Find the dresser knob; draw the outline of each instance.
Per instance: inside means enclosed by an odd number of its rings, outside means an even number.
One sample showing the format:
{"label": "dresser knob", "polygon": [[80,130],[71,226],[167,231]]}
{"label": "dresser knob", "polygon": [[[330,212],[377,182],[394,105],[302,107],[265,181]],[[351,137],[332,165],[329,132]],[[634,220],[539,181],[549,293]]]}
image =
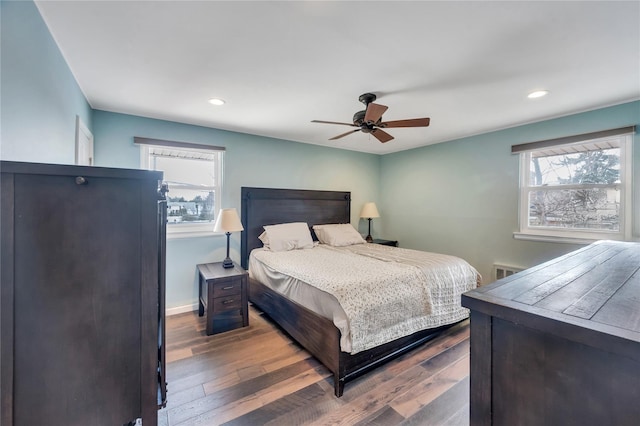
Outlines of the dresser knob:
{"label": "dresser knob", "polygon": [[77,185],[84,185],[88,183],[87,179],[81,176],[79,176],[75,178],[75,181]]}

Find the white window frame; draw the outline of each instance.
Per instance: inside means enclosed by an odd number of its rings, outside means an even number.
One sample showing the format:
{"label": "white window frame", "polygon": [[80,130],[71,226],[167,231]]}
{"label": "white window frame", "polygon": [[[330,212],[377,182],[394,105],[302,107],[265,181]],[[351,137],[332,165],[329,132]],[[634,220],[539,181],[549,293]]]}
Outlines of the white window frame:
{"label": "white window frame", "polygon": [[[135,143],[140,146],[140,164],[142,169],[154,170],[153,163],[153,159],[151,154],[152,148],[162,148],[166,150],[185,151],[206,154],[210,155],[214,153],[214,158],[215,182],[211,185],[204,185],[198,189],[210,190],[214,192],[214,219],[218,217],[221,207],[223,169],[225,148],[221,147],[179,142],[168,141],[135,137]],[[167,239],[183,238],[206,237],[222,234],[213,231],[215,220],[209,223],[193,223],[167,224]],[[169,192],[166,197],[171,196],[172,185],[169,182],[168,186]]]}
{"label": "white window frame", "polygon": [[[519,232],[514,232],[514,238],[518,239],[538,241],[586,244],[605,239],[624,241],[630,241],[632,237],[632,180],[633,176],[632,163],[632,154],[634,127],[630,127],[553,140],[536,142],[512,147],[512,153],[519,153],[520,157],[519,214]],[[567,229],[553,227],[529,226],[529,193],[542,187],[530,185],[530,169],[532,153],[543,151],[553,148],[574,147],[594,144],[612,138],[618,138],[620,150],[620,183],[609,185],[544,185],[544,189],[571,189],[605,187],[614,187],[620,190],[620,214],[619,231]]]}

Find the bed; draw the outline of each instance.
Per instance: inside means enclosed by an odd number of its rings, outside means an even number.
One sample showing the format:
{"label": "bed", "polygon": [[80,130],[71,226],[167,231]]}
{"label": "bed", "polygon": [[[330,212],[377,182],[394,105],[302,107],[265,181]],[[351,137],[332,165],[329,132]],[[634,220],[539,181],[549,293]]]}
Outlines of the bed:
{"label": "bed", "polygon": [[[358,345],[358,350],[344,349],[345,337],[331,317],[317,313],[316,309],[303,304],[289,298],[279,291],[274,290],[272,283],[255,267],[257,254],[263,255],[262,262],[281,253],[260,253],[264,243],[258,238],[265,230],[264,226],[287,223],[304,222],[310,228],[322,224],[350,224],[350,193],[342,191],[319,191],[242,187],[242,221],[245,228],[241,238],[241,255],[243,268],[249,269],[249,299],[253,305],[265,313],[295,340],[328,368],[334,374],[334,391],[337,398],[343,395],[345,383],[373,368],[432,339],[467,316],[466,309],[458,307],[457,316],[450,322],[418,330],[378,344],[362,346],[354,338],[354,347]],[[392,247],[363,244],[354,248],[367,251],[367,256],[394,255],[393,250],[404,251]],[[327,256],[335,256],[329,252],[338,250],[321,245],[310,250],[293,250],[300,256],[316,251]],[[475,273],[473,287],[479,280],[479,274],[469,267]],[[255,250],[251,261],[254,268],[253,274],[249,263],[250,255]],[[459,297],[456,292],[455,303],[459,306]],[[315,232],[311,229],[312,238],[316,239]],[[459,310],[465,311],[462,318]],[[373,255],[368,253],[373,249]],[[405,255],[410,251],[404,250]]]}

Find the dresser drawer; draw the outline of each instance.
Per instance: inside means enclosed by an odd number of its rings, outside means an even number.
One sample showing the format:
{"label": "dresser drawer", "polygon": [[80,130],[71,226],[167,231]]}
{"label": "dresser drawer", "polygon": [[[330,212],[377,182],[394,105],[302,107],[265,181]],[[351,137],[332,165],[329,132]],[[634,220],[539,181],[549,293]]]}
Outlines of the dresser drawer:
{"label": "dresser drawer", "polygon": [[228,279],[230,280],[219,281],[213,284],[213,294],[210,296],[214,298],[224,297],[232,295],[240,295],[242,288],[242,279]]}

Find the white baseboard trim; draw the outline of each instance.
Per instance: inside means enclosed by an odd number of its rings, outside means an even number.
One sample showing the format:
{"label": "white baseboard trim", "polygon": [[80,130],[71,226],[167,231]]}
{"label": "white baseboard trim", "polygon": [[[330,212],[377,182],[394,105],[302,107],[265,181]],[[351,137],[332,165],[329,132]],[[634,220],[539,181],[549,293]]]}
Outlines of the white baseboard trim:
{"label": "white baseboard trim", "polygon": [[188,312],[197,311],[199,306],[198,307],[198,303],[196,303],[189,305],[185,305],[166,309],[166,316],[170,316]]}

